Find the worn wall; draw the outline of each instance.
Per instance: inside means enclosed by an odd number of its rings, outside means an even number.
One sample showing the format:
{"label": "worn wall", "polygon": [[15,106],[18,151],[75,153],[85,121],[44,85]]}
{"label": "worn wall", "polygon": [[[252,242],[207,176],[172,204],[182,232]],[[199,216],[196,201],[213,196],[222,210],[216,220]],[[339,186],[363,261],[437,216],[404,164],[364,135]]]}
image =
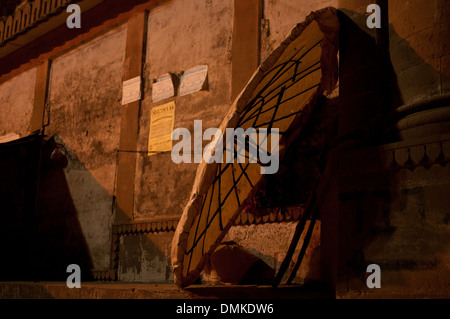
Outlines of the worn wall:
{"label": "worn wall", "polygon": [[303,22],[306,17],[312,11],[318,10],[329,6],[338,8],[338,0],[321,0],[317,1],[311,0],[263,0],[263,19],[261,22],[261,60],[263,61],[285,38],[296,24]]}
{"label": "worn wall", "polygon": [[[142,101],[140,114],[137,162],[134,195],[135,202],[133,216],[134,221],[151,220],[157,218],[171,218],[180,216],[189,197],[198,164],[173,163],[170,152],[148,156],[145,152],[148,148],[148,141],[150,126],[150,110],[154,107],[175,100],[175,117],[174,128],[182,127],[190,130],[193,138],[194,120],[203,120],[203,129],[211,127],[218,127],[230,106],[231,41],[233,12],[232,1],[176,1],[168,2],[150,11],[148,15],[148,24],[144,78],[144,97]],[[155,235],[151,234],[123,237],[120,250],[127,256],[140,256],[140,258],[119,258],[119,278],[123,280],[150,281],[158,281],[171,280],[171,270],[169,276],[166,268],[170,266],[169,255],[172,233]],[[183,71],[199,65],[208,65],[208,90],[171,98],[152,103],[151,97],[152,83],[154,79],[168,72],[179,74]],[[138,249],[145,246],[148,251]],[[142,243],[134,246],[135,241]]]}
{"label": "worn wall", "polygon": [[[225,237],[224,241],[232,240],[243,247],[263,261],[277,272],[289,248],[297,223],[295,222],[282,222],[281,223],[239,226],[232,227]],[[318,221],[314,228],[313,234],[304,258],[298,271],[292,283],[302,284],[309,281],[319,279],[318,272],[320,260],[320,221]],[[305,231],[299,239],[291,265],[296,261],[302,246],[306,232]],[[289,275],[289,268],[282,280],[283,284]],[[309,226],[309,221],[305,225],[306,230]]]}
{"label": "worn wall", "polygon": [[[59,200],[61,205],[51,205],[47,210],[59,210],[58,214],[65,214],[68,207],[75,211],[92,260],[93,268],[109,268],[109,262],[113,200],[116,166],[116,154],[118,147],[121,120],[120,107],[122,72],[126,33],[126,25],[122,25],[55,59],[52,63],[49,88],[50,124],[46,129],[46,135],[55,136],[56,142],[62,145],[68,162],[64,170],[65,181],[67,189],[67,201],[71,201],[70,205]],[[52,188],[47,188],[47,200],[51,201]]]}
{"label": "worn wall", "polygon": [[390,40],[391,58],[398,80],[403,101],[406,104],[434,95],[449,93],[450,89],[450,67],[448,61],[450,61],[450,41],[447,33],[450,28],[450,7],[447,1],[436,0],[428,1],[415,0],[404,3],[393,1],[389,3]]}
{"label": "worn wall", "polygon": [[363,258],[370,263],[378,263],[382,269],[384,293],[425,296],[448,296],[450,284],[450,248],[448,244],[450,240],[449,214],[447,209],[450,203],[447,195],[450,188],[449,178],[450,174],[448,167],[435,165],[430,168],[419,167],[413,172],[405,170],[398,172],[396,184],[391,191],[391,201],[388,229],[386,233],[380,235],[363,249]]}
{"label": "worn wall", "polygon": [[[146,64],[147,71],[146,75],[145,98],[142,102],[138,146],[139,150],[147,150],[150,115],[151,108],[175,100],[175,119],[174,128],[182,127],[190,129],[193,137],[194,120],[202,120],[204,129],[210,127],[218,127],[230,105],[230,45],[232,13],[231,1],[208,2],[200,1],[172,1],[149,12]],[[139,219],[165,215],[179,215],[187,202],[197,164],[174,164],[169,153],[156,155],[138,154],[135,201],[135,218]],[[204,64],[208,65],[208,79],[209,89],[184,96],[166,99],[155,103],[151,103],[151,88],[152,80],[168,72],[179,74],[183,71],[195,66]]]}
{"label": "worn wall", "polygon": [[[448,244],[450,236],[447,193],[449,189],[449,170],[447,165],[449,157],[449,134],[437,138],[430,136],[422,139],[420,143],[407,141],[370,148],[343,152],[341,159],[333,161],[336,166],[334,173],[336,179],[323,201],[327,203],[322,210],[322,237],[321,242],[323,262],[322,264],[323,278],[335,285],[337,296],[342,298],[401,297],[422,297],[447,298],[450,284],[449,267],[450,269]],[[381,289],[369,289],[366,284],[366,280],[369,275],[366,271],[369,264],[378,264],[381,270]]]}
{"label": "worn wall", "polygon": [[396,2],[389,2],[390,48],[390,56],[397,79],[400,104],[405,108],[410,109],[409,104],[430,104],[426,107],[422,106],[417,109],[415,114],[410,115],[398,122],[397,127],[401,138],[416,138],[424,135],[441,134],[449,133],[450,121],[450,107],[448,102],[444,103],[446,107],[437,107],[433,104],[428,103],[430,98],[442,101],[450,92],[450,42],[449,38],[450,22],[449,14],[450,8],[448,1],[437,0],[429,1],[415,0],[402,5]]}
{"label": "worn wall", "polygon": [[36,68],[32,68],[5,82],[0,85],[0,103],[1,107],[0,120],[0,136],[11,133],[19,133],[22,137],[27,135],[32,113],[35,90],[36,72]]}
{"label": "worn wall", "polygon": [[118,278],[122,281],[132,282],[163,283],[173,282],[173,274],[169,258],[171,246],[170,245],[173,234],[173,232],[164,232],[153,234],[139,234],[126,236],[122,236],[120,240],[119,266],[118,269]]}

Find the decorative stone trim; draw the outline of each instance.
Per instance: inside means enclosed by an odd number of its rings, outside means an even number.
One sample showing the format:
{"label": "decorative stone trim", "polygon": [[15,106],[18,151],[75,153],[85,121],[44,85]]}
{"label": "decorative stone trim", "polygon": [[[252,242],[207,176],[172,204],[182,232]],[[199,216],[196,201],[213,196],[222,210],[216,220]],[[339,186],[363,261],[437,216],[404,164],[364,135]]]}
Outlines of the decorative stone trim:
{"label": "decorative stone trim", "polygon": [[117,280],[117,270],[115,269],[100,269],[102,270],[96,269],[92,269],[91,272],[93,278],[98,281],[113,281]]}
{"label": "decorative stone trim", "polygon": [[0,18],[0,47],[20,34],[24,33],[50,17],[61,12],[71,3],[79,2],[81,0],[36,0],[32,1],[29,1],[22,5],[17,7],[15,13],[9,16],[3,17]]}
{"label": "decorative stone trim", "polygon": [[418,167],[430,168],[433,165],[439,165],[444,166],[450,162],[450,136],[440,136],[441,140],[419,141],[416,143],[408,143],[402,142],[376,147],[349,151],[345,152],[343,159],[339,163],[339,170],[341,174],[359,174],[373,171],[406,169],[413,170]]}
{"label": "decorative stone trim", "polygon": [[141,221],[133,223],[118,225],[113,225],[113,234],[117,234],[118,236],[127,235],[132,235],[153,233],[173,231],[176,229],[178,222],[178,218],[174,219],[165,219],[149,221]]}
{"label": "decorative stone trim", "polygon": [[[170,219],[161,219],[155,220],[139,221],[132,223],[117,225],[113,225],[112,232],[110,269],[95,269],[91,270],[92,275],[95,280],[102,281],[114,281],[118,279],[117,275],[118,271],[120,243],[120,237],[124,236],[155,233],[175,231],[180,218],[172,218]],[[257,224],[272,223],[289,222],[298,221],[303,212],[303,206],[297,206],[293,207],[288,207],[264,209],[270,213],[260,216],[246,211],[242,212],[235,222],[235,226],[240,226]]]}
{"label": "decorative stone trim", "polygon": [[235,221],[236,226],[248,225],[257,224],[271,223],[288,222],[298,221],[304,210],[302,206],[297,206],[293,207],[287,207],[266,209],[270,213],[265,215],[260,216],[244,211],[239,215]]}

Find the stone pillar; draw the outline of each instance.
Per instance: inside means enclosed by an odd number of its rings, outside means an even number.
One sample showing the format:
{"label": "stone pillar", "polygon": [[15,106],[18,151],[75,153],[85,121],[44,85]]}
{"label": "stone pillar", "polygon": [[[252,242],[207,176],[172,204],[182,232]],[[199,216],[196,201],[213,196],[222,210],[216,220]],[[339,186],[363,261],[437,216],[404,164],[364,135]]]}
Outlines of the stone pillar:
{"label": "stone pillar", "polygon": [[[122,105],[122,114],[118,161],[116,196],[117,209],[115,219],[116,224],[131,222],[133,215],[135,178],[136,158],[136,153],[132,151],[136,150],[138,134],[139,112],[141,100]],[[146,13],[143,11],[136,14],[128,20],[126,48],[123,76],[124,81],[134,78],[142,74],[144,47],[144,40],[146,20]],[[120,152],[122,150],[129,152]]]}
{"label": "stone pillar", "polygon": [[50,62],[47,60],[41,64],[37,67],[34,102],[32,114],[30,122],[29,131],[31,133],[43,129],[44,123],[44,117],[45,107],[47,100],[48,89],[49,69]]}
{"label": "stone pillar", "polygon": [[261,0],[234,0],[234,16],[232,42],[232,73],[231,100],[234,100],[245,86],[259,65],[260,49],[260,28],[262,9]]}
{"label": "stone pillar", "polygon": [[396,111],[399,119],[394,128],[401,139],[410,139],[432,135],[450,133],[450,2],[445,0],[413,0],[408,2],[396,1],[389,1],[390,45],[390,55],[393,68],[395,72],[400,95]]}

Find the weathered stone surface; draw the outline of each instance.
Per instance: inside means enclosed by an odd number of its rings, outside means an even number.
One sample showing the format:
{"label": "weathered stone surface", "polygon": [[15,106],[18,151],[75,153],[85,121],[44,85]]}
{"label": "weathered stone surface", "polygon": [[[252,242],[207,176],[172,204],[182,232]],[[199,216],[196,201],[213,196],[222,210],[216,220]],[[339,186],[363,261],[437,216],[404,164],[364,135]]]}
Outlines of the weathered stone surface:
{"label": "weathered stone surface", "polygon": [[261,30],[261,61],[263,61],[285,38],[295,25],[302,21],[313,11],[330,6],[338,8],[338,0],[300,1],[297,0],[264,0],[264,12]]}
{"label": "weathered stone surface", "polygon": [[390,45],[391,56],[393,67],[396,72],[400,91],[405,104],[432,96],[442,94],[446,89],[450,80],[448,72],[444,72],[441,63],[443,62],[441,58],[448,55],[450,44],[448,35],[449,25],[449,16],[443,16],[442,12],[448,11],[449,3],[441,0],[424,1],[420,0],[414,0],[405,4],[389,1]]}
{"label": "weathered stone surface", "polygon": [[211,256],[209,263],[209,267],[204,268],[206,273],[208,271],[217,277],[214,279],[222,283],[241,284],[272,284],[275,273],[274,269],[272,268],[259,258],[252,254],[251,252],[234,242],[222,242]]}
{"label": "weathered stone surface", "polygon": [[12,133],[18,133],[22,136],[26,136],[28,132],[28,128],[32,113],[33,107],[35,82],[36,76],[36,67],[29,70],[4,83],[0,84],[0,105],[2,105],[2,110],[0,113],[0,136]]}
{"label": "weathered stone surface", "polygon": [[[121,26],[54,60],[52,64],[49,96],[50,112],[50,124],[45,131],[49,136],[56,135],[59,143],[67,150],[69,163],[64,172],[75,209],[93,261],[93,268],[109,267],[110,236],[112,219],[112,199],[114,188],[116,165],[116,156],[119,142],[120,124],[120,102],[122,71],[126,30],[126,26]],[[64,207],[56,208],[62,213]]]}
{"label": "weathered stone surface", "polygon": [[120,247],[118,271],[118,275],[121,281],[132,282],[161,283],[173,282],[173,275],[169,260],[170,252],[170,242],[174,232],[164,232],[152,234],[137,234],[122,236],[120,242]]}
{"label": "weathered stone surface", "polygon": [[[278,271],[287,251],[292,237],[295,230],[296,223],[290,222],[284,222],[280,223],[243,226],[233,226],[227,234],[224,241],[233,241],[244,247],[276,271]],[[314,271],[318,266],[317,259],[313,265],[311,262],[314,254],[320,258],[320,222],[315,226],[312,238],[309,245],[302,263],[294,279],[293,283],[304,283],[309,280],[317,280],[319,276]],[[294,261],[300,250],[304,239],[304,234],[302,234],[294,255]],[[309,222],[307,222],[305,228],[308,228]]]}
{"label": "weathered stone surface", "polygon": [[[145,86],[140,115],[138,150],[147,151],[151,107],[175,100],[175,119],[174,128],[182,127],[190,129],[192,139],[194,120],[203,120],[203,130],[210,127],[218,127],[221,120],[228,110],[230,102],[231,46],[232,22],[232,3],[227,1],[219,2],[195,1],[174,1],[150,11],[148,23]],[[157,216],[180,215],[189,198],[189,191],[192,187],[197,163],[174,164],[169,153],[150,156],[144,153],[138,154],[137,163],[135,197],[135,218],[140,219]],[[152,80],[170,71],[178,74],[192,67],[207,63],[209,90],[163,100],[156,103],[151,102]],[[205,140],[203,147],[209,142]]]}

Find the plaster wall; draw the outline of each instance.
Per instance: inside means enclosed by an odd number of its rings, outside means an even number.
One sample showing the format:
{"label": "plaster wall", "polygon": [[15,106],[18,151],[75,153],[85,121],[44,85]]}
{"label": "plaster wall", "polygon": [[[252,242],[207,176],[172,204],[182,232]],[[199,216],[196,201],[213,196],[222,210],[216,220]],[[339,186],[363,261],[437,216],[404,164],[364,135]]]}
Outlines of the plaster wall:
{"label": "plaster wall", "polygon": [[[178,0],[165,3],[149,11],[144,76],[144,95],[141,105],[139,121],[139,135],[137,143],[137,160],[135,180],[133,221],[180,217],[191,191],[198,163],[184,163],[176,164],[172,161],[170,152],[156,154],[151,156],[147,154],[150,129],[150,112],[152,108],[172,101],[175,101],[175,114],[174,129],[181,127],[189,129],[193,138],[194,120],[203,120],[203,130],[212,127],[218,127],[230,106],[231,78],[231,41],[233,21],[233,1],[184,1]],[[170,248],[173,232],[158,234],[146,234],[122,237],[120,245],[119,272],[119,280],[155,282],[169,281],[173,280],[170,263]],[[180,75],[183,71],[199,65],[208,65],[208,89],[183,96],[176,96],[153,103],[151,97],[153,80],[169,72]],[[204,146],[209,142],[205,141]]]}
{"label": "plaster wall", "polygon": [[[177,0],[166,3],[150,11],[148,19],[147,46],[145,80],[145,97],[142,102],[139,127],[138,150],[148,150],[148,139],[150,127],[150,110],[154,107],[171,101],[175,101],[175,117],[174,128],[182,127],[189,129],[193,138],[194,120],[203,120],[203,130],[210,127],[218,127],[230,106],[231,42],[233,10],[232,1],[181,1]],[[145,153],[138,154],[136,175],[134,216],[135,220],[152,218],[160,216],[179,216],[187,202],[198,163],[174,164],[169,152],[149,156]],[[208,90],[197,92],[184,96],[179,96],[152,103],[151,98],[152,81],[167,72],[178,73],[199,65],[208,65]]]}
{"label": "plaster wall", "polygon": [[263,18],[261,22],[261,62],[283,41],[296,24],[303,22],[306,17],[313,11],[321,9],[330,6],[338,8],[338,0],[321,0],[317,1],[311,0],[263,0]]}
{"label": "plaster wall", "polygon": [[36,68],[32,68],[5,82],[0,84],[0,104],[2,109],[0,113],[0,136],[11,133],[19,133],[22,137],[27,135],[33,108],[35,90],[36,72]]}
{"label": "plaster wall", "polygon": [[[122,72],[126,34],[126,25],[122,25],[55,59],[52,64],[49,88],[50,124],[45,131],[48,136],[56,135],[56,141],[65,147],[68,164],[64,171],[68,189],[84,236],[85,237],[94,268],[109,268],[111,226],[116,164],[116,154],[118,147],[120,128],[120,107]],[[60,214],[64,214],[64,208],[60,207]]]}

